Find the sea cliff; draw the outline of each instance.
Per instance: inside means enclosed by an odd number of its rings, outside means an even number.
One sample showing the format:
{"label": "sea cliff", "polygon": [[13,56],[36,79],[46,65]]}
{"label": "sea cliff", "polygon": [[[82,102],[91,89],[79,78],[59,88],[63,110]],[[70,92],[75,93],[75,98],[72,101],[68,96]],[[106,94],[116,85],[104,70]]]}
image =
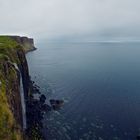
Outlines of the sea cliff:
{"label": "sea cliff", "polygon": [[22,49],[26,52],[25,53],[35,50],[36,50],[34,43],[34,42],[33,38],[29,38],[24,36],[8,36],[14,40],[24,48]]}
{"label": "sea cliff", "polygon": [[[27,106],[27,101],[29,101],[30,95],[30,79],[29,74],[28,67],[25,55],[27,52],[35,49],[33,39],[30,39],[26,37],[12,36],[0,36],[0,139],[3,140],[21,140],[26,139],[26,136],[24,130],[25,124],[24,124],[26,120],[22,117],[26,116],[26,113],[24,108]],[[26,102],[24,107],[22,102]],[[21,87],[22,89],[23,92],[21,92]]]}

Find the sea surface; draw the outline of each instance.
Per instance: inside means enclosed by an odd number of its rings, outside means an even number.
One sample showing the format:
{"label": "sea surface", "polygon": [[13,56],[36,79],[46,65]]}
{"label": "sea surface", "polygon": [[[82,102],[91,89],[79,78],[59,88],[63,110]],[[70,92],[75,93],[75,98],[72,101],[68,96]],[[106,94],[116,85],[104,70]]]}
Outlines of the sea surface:
{"label": "sea surface", "polygon": [[65,102],[63,106],[60,110],[51,112],[45,115],[43,122],[44,126],[43,130],[46,140],[136,140],[136,136],[140,133],[140,43],[136,42],[127,42],[123,43],[119,42],[109,43],[105,42],[99,43],[49,43],[40,43],[36,44],[37,50],[27,54],[31,77],[40,87],[42,93],[46,95],[47,99],[47,103],[49,103],[49,99],[63,99]]}

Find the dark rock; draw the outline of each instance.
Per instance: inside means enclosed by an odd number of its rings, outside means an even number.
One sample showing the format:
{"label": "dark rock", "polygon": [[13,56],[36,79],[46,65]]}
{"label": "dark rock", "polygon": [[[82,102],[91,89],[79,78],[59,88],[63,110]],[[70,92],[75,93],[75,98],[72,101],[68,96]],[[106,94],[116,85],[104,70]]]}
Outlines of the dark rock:
{"label": "dark rock", "polygon": [[138,139],[136,140],[140,140],[140,136],[135,137]]}
{"label": "dark rock", "polygon": [[50,103],[53,109],[56,110],[60,109],[60,106],[61,108],[64,103],[64,101],[62,100],[58,100],[50,99]]}
{"label": "dark rock", "polygon": [[42,110],[45,112],[51,111],[51,106],[50,106],[46,104],[42,105]]}
{"label": "dark rock", "polygon": [[44,104],[46,99],[45,95],[42,94],[40,97],[40,103]]}

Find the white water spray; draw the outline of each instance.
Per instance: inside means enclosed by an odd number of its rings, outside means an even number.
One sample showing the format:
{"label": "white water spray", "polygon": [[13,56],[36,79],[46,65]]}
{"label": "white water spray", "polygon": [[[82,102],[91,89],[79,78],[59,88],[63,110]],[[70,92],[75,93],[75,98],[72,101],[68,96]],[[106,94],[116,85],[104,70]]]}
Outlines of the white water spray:
{"label": "white water spray", "polygon": [[20,73],[20,95],[21,101],[22,111],[22,115],[23,127],[24,131],[27,127],[26,120],[26,110],[25,99],[23,86],[22,77],[20,70],[19,71],[18,67],[16,63],[13,63],[13,64],[15,67]]}

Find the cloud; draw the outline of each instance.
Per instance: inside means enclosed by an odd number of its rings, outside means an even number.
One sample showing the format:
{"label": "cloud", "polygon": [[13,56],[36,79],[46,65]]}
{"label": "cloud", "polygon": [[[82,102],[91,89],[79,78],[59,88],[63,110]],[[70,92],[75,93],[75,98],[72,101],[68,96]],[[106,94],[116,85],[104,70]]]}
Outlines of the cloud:
{"label": "cloud", "polygon": [[140,6],[140,1],[136,0],[11,0],[0,0],[0,34],[20,34],[32,36],[39,39],[44,38],[51,40],[75,39],[76,40],[84,39],[88,41],[111,39],[129,38],[134,39],[139,39],[140,33],[140,20],[139,15],[140,11],[139,4]]}

